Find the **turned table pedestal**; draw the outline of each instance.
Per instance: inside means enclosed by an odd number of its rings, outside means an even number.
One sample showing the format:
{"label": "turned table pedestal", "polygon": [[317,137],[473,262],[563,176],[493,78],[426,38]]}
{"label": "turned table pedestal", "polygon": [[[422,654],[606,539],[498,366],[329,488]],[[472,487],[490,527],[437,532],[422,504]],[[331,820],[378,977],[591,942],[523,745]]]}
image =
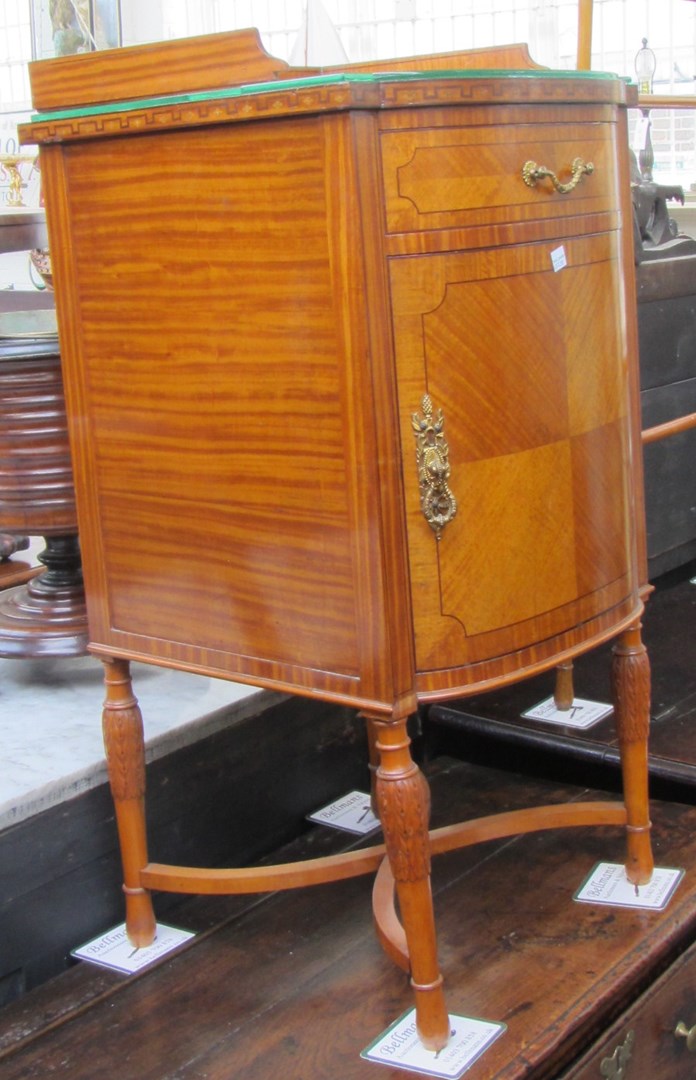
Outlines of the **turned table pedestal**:
{"label": "turned table pedestal", "polygon": [[10,536],[42,536],[47,546],[37,557],[45,568],[40,574],[27,574],[28,582],[0,592],[0,655],[5,657],[76,656],[86,652],[87,626],[72,474],[55,314],[52,310],[0,312],[0,530]]}

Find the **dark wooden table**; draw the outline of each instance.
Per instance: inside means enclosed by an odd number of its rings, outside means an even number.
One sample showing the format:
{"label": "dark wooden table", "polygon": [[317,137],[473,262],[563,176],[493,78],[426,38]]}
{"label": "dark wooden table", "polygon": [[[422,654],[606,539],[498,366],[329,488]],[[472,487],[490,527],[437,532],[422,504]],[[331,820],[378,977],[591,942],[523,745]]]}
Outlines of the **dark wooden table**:
{"label": "dark wooden table", "polygon": [[[6,211],[0,214],[0,253],[22,250],[46,244],[45,211]],[[7,554],[0,562],[0,589],[6,589],[26,583],[43,568],[23,557],[9,559],[14,550],[22,552],[21,545],[11,542],[17,539],[4,531],[0,519],[0,535]],[[27,310],[54,308],[53,293],[47,290],[30,292],[11,289],[0,290],[0,313]]]}
{"label": "dark wooden table", "polygon": [[[366,1080],[410,1075],[360,1060],[360,1051],[412,1004],[407,981],[379,951],[367,912],[368,880],[355,880],[266,898],[218,897],[189,899],[167,922],[199,931],[189,949],[130,979],[81,964],[0,1012],[0,1072],[5,1080],[69,1076],[73,1080],[118,1074],[119,1080],[220,1080],[243,1076],[245,1080]],[[695,1058],[673,1032],[680,1020],[690,1027],[696,1020],[694,958],[686,952],[696,936],[696,808],[662,802],[652,805],[658,865],[686,867],[686,876],[663,914],[577,904],[572,895],[597,860],[621,860],[622,840],[620,829],[552,831],[474,847],[436,859],[433,880],[443,962],[452,1012],[505,1022],[508,1030],[466,1075],[473,1080],[599,1080],[601,1065],[634,1030],[633,1073],[637,1080],[693,1080]],[[440,758],[427,769],[434,797],[435,823],[539,802],[594,798],[594,792]],[[277,858],[313,856],[338,849],[341,835],[316,826]],[[672,993],[668,1003],[654,991],[665,971]],[[623,1025],[620,1018],[633,1007],[647,1012]]]}
{"label": "dark wooden table", "polygon": [[15,210],[6,208],[0,213],[0,252],[27,251],[31,249],[45,247],[47,243],[46,216],[44,209],[19,208]]}

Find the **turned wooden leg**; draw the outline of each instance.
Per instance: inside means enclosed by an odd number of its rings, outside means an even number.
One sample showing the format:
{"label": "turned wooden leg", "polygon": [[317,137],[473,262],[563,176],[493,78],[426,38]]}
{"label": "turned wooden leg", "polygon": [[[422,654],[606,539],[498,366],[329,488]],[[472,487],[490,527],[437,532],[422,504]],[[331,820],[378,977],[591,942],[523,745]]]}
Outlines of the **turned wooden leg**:
{"label": "turned wooden leg", "polygon": [[651,851],[648,785],[648,742],[650,718],[650,668],[648,656],[641,638],[641,624],[637,623],[620,635],[613,649],[612,676],[613,699],[621,756],[624,796],[627,813],[627,855],[626,870],[629,880],[637,885],[644,884],[650,880],[654,865]]}
{"label": "turned wooden leg", "polygon": [[411,756],[405,719],[388,722],[373,720],[377,735],[376,745],[380,762],[376,775],[377,801],[388,855],[395,882],[403,925],[408,945],[412,985],[415,995],[417,1028],[420,1039],[427,1049],[439,1051],[447,1044],[449,1037],[449,1022],[438,963],[434,917],[430,884],[429,811],[429,790],[425,780]]}
{"label": "turned wooden leg", "polygon": [[104,662],[106,694],[103,715],[103,729],[110,785],[114,801],[124,877],[123,889],[126,897],[126,927],[129,940],[136,947],[148,946],[154,940],[156,927],[150,892],[141,887],[139,874],[148,861],[145,819],[145,764],[142,719],[138,703],[132,692],[129,665],[127,661],[107,658]]}
{"label": "turned wooden leg", "polygon": [[557,665],[554,693],[554,703],[556,708],[560,711],[567,711],[571,709],[574,698],[573,671],[573,661],[568,662]]}

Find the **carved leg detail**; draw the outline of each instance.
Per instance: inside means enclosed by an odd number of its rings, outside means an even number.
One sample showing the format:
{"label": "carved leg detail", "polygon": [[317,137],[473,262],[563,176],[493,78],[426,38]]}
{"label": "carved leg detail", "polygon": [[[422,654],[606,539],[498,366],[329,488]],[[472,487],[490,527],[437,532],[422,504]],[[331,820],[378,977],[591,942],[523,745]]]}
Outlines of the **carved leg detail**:
{"label": "carved leg detail", "polygon": [[447,1044],[449,1037],[449,1022],[438,964],[435,927],[430,883],[429,812],[429,791],[427,783],[411,757],[405,720],[389,722],[372,721],[377,731],[376,746],[381,760],[376,775],[377,801],[389,859],[396,886],[402,920],[408,944],[412,985],[414,990],[419,1038],[427,1049],[438,1051]]}
{"label": "carved leg detail", "polygon": [[647,883],[651,878],[653,867],[650,833],[648,778],[648,742],[650,719],[650,666],[648,656],[641,638],[641,626],[639,622],[627,630],[620,636],[613,649],[612,678],[613,697],[622,766],[624,797],[627,813],[627,858],[626,869],[629,880],[638,885]]}
{"label": "carved leg detail", "polygon": [[124,876],[123,888],[126,899],[126,926],[129,939],[135,947],[146,947],[154,941],[156,926],[150,892],[141,887],[139,874],[148,861],[145,819],[145,764],[142,719],[138,703],[132,692],[129,664],[126,660],[109,659],[104,661],[106,695],[103,714],[103,730],[110,784],[114,802]]}

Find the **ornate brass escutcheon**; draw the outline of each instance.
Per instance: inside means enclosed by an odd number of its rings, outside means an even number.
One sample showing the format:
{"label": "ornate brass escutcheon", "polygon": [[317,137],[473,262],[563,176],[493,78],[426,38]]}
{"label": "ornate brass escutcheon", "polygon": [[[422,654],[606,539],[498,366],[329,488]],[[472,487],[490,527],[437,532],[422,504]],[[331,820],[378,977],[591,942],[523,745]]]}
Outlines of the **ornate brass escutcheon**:
{"label": "ornate brass escutcheon", "polygon": [[421,403],[422,414],[414,413],[411,418],[416,441],[416,450],[421,508],[426,520],[435,533],[437,541],[441,538],[443,528],[457,513],[457,503],[447,484],[450,475],[449,450],[444,434],[444,418],[441,408],[434,415],[432,399],[425,393]]}
{"label": "ornate brass escutcheon", "polygon": [[617,1047],[611,1057],[603,1059],[600,1065],[600,1075],[608,1080],[626,1080],[628,1075],[627,1071],[635,1038],[634,1030],[629,1030],[622,1044]]}
{"label": "ornate brass escutcheon", "polygon": [[592,174],[595,166],[591,163],[584,163],[580,157],[574,159],[571,168],[571,179],[565,183],[561,182],[553,171],[530,160],[525,163],[522,169],[522,175],[524,183],[533,188],[540,180],[548,179],[558,193],[563,194],[571,192],[579,183],[583,176]]}

